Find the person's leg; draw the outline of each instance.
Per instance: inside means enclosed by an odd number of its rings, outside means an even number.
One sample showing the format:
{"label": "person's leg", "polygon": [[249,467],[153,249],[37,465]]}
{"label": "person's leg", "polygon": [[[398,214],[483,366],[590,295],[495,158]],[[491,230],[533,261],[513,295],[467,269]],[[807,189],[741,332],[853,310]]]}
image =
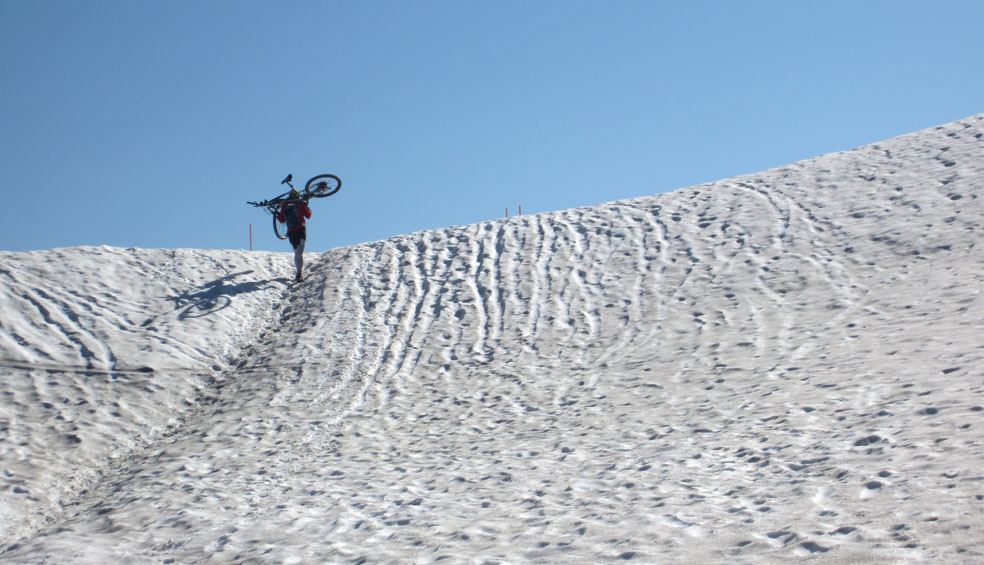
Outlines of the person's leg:
{"label": "person's leg", "polygon": [[289,239],[294,249],[295,256],[294,258],[296,270],[296,280],[300,281],[303,267],[303,254],[306,241],[306,227],[302,227],[289,233]]}
{"label": "person's leg", "polygon": [[306,240],[302,238],[294,248],[294,259],[297,275],[297,279],[300,280],[303,266],[303,254]]}

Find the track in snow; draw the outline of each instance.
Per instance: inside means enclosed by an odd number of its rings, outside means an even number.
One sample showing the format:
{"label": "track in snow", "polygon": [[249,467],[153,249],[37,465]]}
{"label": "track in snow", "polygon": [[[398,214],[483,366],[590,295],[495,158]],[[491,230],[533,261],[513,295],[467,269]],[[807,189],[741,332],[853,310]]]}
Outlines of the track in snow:
{"label": "track in snow", "polygon": [[[308,281],[262,311],[274,314],[210,381],[211,398],[179,429],[113,471],[56,524],[8,552],[13,559],[134,557],[149,561],[464,561],[781,561],[806,555],[818,560],[977,560],[982,552],[979,467],[984,455],[975,431],[984,403],[980,377],[981,189],[984,121],[978,117],[872,146],[659,196],[414,234],[337,250],[310,261]],[[102,363],[111,363],[101,339],[49,314],[67,349]],[[207,342],[174,347],[191,358],[215,358]],[[50,310],[50,293],[24,299]]]}

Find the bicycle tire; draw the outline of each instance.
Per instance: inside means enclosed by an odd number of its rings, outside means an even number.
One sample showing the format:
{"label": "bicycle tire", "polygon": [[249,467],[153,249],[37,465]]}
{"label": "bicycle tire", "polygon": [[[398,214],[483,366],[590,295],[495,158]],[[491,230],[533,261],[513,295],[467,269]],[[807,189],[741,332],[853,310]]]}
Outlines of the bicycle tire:
{"label": "bicycle tire", "polygon": [[281,224],[278,220],[278,213],[275,211],[273,214],[273,226],[274,232],[277,238],[282,240],[287,239],[287,227],[286,223]]}
{"label": "bicycle tire", "polygon": [[330,196],[338,192],[341,187],[341,180],[336,176],[332,174],[323,174],[313,177],[307,181],[305,188],[306,195],[310,197],[315,197],[320,198]]}

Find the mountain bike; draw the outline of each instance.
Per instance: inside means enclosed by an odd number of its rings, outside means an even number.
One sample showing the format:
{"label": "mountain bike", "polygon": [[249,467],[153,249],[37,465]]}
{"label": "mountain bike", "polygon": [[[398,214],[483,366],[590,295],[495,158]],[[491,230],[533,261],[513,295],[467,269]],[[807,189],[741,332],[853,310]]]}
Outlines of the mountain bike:
{"label": "mountain bike", "polygon": [[287,229],[286,224],[279,224],[278,218],[281,207],[284,203],[302,201],[306,203],[312,198],[322,198],[330,196],[338,192],[341,186],[341,180],[333,174],[323,174],[315,176],[308,180],[303,191],[300,191],[300,198],[290,199],[290,193],[294,188],[292,181],[292,174],[288,174],[281,184],[290,186],[289,191],[271,199],[258,202],[246,202],[251,205],[264,208],[272,214],[274,233],[279,240],[287,239]]}

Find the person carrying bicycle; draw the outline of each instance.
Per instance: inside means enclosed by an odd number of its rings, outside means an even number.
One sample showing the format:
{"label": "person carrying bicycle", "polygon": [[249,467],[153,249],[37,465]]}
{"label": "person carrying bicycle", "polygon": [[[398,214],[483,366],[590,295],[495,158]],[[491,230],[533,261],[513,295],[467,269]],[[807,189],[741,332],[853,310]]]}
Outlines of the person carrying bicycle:
{"label": "person carrying bicycle", "polygon": [[300,198],[300,193],[295,189],[291,189],[288,201],[281,205],[278,216],[278,221],[287,224],[288,232],[288,238],[294,250],[294,260],[296,268],[296,282],[302,282],[303,255],[306,239],[306,219],[311,218],[312,213],[306,202]]}

